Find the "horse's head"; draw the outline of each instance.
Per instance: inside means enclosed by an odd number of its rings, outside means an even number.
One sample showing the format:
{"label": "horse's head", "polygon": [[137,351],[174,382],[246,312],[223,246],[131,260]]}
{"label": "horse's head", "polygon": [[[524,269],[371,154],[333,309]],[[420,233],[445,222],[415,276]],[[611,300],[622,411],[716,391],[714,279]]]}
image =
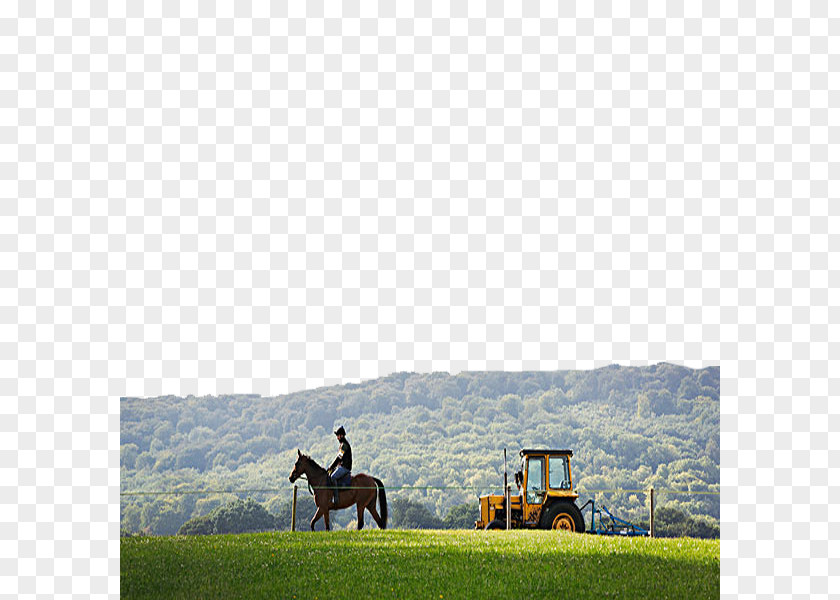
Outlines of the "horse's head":
{"label": "horse's head", "polygon": [[298,449],[298,457],[296,461],[293,469],[290,474],[289,479],[292,483],[297,480],[300,476],[304,474],[304,464],[306,460],[306,456],[302,454]]}

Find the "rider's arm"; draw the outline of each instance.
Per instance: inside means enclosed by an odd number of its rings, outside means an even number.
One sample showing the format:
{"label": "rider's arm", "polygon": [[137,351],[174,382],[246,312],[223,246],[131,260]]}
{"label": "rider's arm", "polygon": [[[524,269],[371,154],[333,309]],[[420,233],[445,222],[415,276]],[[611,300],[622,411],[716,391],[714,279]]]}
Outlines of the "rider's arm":
{"label": "rider's arm", "polygon": [[344,451],[343,446],[334,460],[328,468],[328,472],[332,472],[335,468],[340,462],[344,453]]}

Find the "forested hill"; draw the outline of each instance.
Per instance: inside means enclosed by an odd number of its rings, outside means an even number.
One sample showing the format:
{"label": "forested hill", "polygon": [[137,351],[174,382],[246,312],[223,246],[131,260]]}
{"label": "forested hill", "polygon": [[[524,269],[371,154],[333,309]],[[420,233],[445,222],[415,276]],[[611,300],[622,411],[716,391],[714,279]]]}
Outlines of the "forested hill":
{"label": "forested hill", "polygon": [[[368,472],[382,479],[386,486],[463,486],[471,489],[394,491],[402,497],[422,502],[441,517],[450,506],[475,501],[477,494],[502,488],[502,450],[507,447],[510,461],[522,447],[570,448],[574,451],[573,476],[582,490],[645,489],[719,491],[720,367],[695,370],[662,362],[648,367],[609,366],[591,371],[430,373],[399,373],[367,382],[320,388],[277,397],[252,396],[121,398],[121,490],[125,491],[189,489],[281,489],[254,497],[276,509],[290,498],[288,478],[298,448],[325,465],[335,456],[337,445],[332,429],[343,423],[353,448],[355,472]],[[216,495],[186,495],[178,496],[124,496],[120,505],[123,528],[173,534],[188,518],[201,515],[232,498]],[[692,514],[719,517],[718,495],[660,495],[657,502],[676,505]],[[607,504],[633,514],[643,514],[644,500],[638,494],[598,493]]]}

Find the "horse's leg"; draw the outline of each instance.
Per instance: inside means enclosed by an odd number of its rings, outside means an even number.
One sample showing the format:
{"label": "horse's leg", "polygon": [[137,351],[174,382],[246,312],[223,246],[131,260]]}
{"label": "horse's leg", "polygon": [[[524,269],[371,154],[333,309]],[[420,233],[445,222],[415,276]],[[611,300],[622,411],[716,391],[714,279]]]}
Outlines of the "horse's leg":
{"label": "horse's leg", "polygon": [[314,531],[314,528],[315,524],[322,515],[323,514],[322,507],[318,506],[315,514],[311,520],[310,525],[312,531]]}
{"label": "horse's leg", "polygon": [[325,507],[323,515],[325,524],[325,529],[326,531],[330,531],[329,509]]}
{"label": "horse's leg", "polygon": [[359,502],[358,501],[357,505],[357,530],[363,529],[364,523],[364,513],[365,507],[363,503]]}
{"label": "horse's leg", "polygon": [[376,509],[376,496],[375,492],[373,497],[367,505],[366,508],[371,514],[374,520],[380,529],[384,529],[382,519],[378,513]]}

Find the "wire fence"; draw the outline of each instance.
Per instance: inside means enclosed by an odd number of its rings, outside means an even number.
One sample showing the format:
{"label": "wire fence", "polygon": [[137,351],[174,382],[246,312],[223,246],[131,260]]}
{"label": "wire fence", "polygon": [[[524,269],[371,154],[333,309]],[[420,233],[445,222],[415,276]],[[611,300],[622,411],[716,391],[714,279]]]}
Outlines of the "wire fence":
{"label": "wire fence", "polygon": [[[256,488],[221,490],[176,490],[154,491],[121,491],[119,496],[153,496],[176,495],[200,495],[270,493],[292,492],[293,486],[280,488]],[[499,485],[487,485],[483,486],[383,486],[381,489],[390,490],[466,490],[485,491],[499,489]],[[611,493],[649,493],[652,488],[640,489],[596,489],[580,488],[574,491],[580,494]],[[720,495],[720,491],[704,490],[679,490],[655,488],[656,494],[715,495]],[[362,487],[354,486],[354,489],[380,489],[376,487]],[[329,486],[311,486],[320,489],[336,489]],[[337,489],[347,489],[342,487]]]}
{"label": "wire fence", "polygon": [[[582,501],[591,498],[592,512],[587,528],[594,527],[595,512],[601,513],[596,504],[605,510],[603,494],[627,496],[629,501],[617,502],[622,511],[627,510],[626,516],[637,522],[646,522],[649,529],[647,534],[653,536],[654,506],[654,494],[658,498],[665,496],[696,496],[707,497],[720,496],[720,490],[671,489],[667,488],[607,488],[601,489],[580,487],[573,490]],[[290,495],[291,517],[291,529],[295,530],[298,489],[308,490],[312,495],[316,489],[337,489],[331,486],[315,486],[302,477],[295,484],[281,487],[233,487],[229,489],[181,489],[159,490],[135,490],[121,491],[120,496],[129,502],[131,498],[145,498],[191,496],[237,496],[261,494]],[[418,485],[353,487],[357,489],[387,490],[391,492],[412,491],[473,491],[477,499],[484,494],[494,492],[504,494],[503,486],[497,482],[480,485]],[[510,491],[514,496],[525,490]]]}
{"label": "wire fence", "polygon": [[[257,493],[274,493],[291,492],[294,487],[287,487],[283,488],[263,488],[243,489],[221,490],[185,490],[120,492],[121,496],[166,495],[193,494],[234,494]],[[485,486],[384,486],[381,489],[390,490],[445,490],[450,489],[467,490],[471,489],[476,490],[486,490],[491,488]],[[379,487],[371,487],[353,486],[353,489],[380,489]],[[313,488],[324,489],[336,489],[329,486],[312,486]],[[349,489],[346,487],[339,487],[338,489]],[[307,483],[304,479],[303,483]]]}
{"label": "wire fence", "polygon": [[647,494],[652,489],[658,494],[664,493],[668,494],[703,495],[720,495],[720,491],[706,490],[677,490],[657,488],[633,489],[592,489],[582,488],[575,491],[582,493],[590,494],[599,493],[642,493]]}

